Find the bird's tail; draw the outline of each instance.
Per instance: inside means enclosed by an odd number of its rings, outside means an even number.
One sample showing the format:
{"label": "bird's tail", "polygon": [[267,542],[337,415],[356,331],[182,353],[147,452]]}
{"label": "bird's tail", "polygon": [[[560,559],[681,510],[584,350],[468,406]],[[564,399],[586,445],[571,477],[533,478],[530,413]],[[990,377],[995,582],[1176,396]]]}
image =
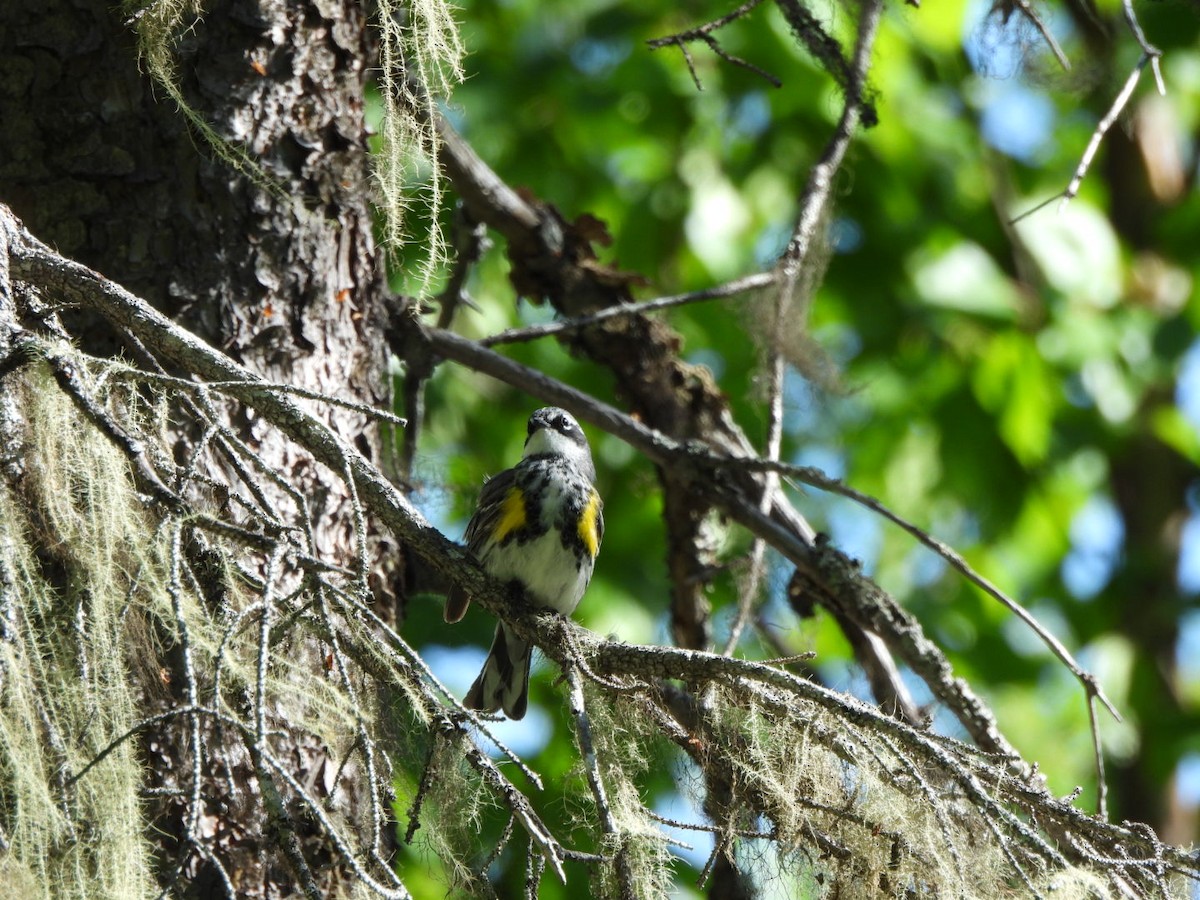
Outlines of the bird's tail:
{"label": "bird's tail", "polygon": [[504,624],[500,623],[497,627],[490,651],[482,670],[470,688],[463,702],[466,707],[485,712],[494,712],[501,708],[509,719],[516,720],[523,718],[527,710],[529,677],[532,652],[531,645],[512,634]]}

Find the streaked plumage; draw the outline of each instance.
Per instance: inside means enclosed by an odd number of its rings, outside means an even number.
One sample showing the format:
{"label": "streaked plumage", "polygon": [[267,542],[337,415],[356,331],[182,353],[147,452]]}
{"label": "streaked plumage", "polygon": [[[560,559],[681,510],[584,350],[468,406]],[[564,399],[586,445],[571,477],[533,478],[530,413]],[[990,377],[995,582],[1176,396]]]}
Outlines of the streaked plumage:
{"label": "streaked plumage", "polygon": [[[560,408],[548,407],[535,411],[529,420],[524,455],[519,464],[486,481],[465,535],[467,545],[490,574],[503,581],[519,581],[531,603],[570,616],[588,586],[603,534],[602,502],[594,487],[595,471],[586,438],[576,420]],[[522,719],[527,707],[529,673],[532,648],[500,622],[487,661],[463,702],[467,707],[491,712],[501,708],[511,719]],[[444,616],[449,623],[462,619],[470,599],[455,588],[448,593]]]}

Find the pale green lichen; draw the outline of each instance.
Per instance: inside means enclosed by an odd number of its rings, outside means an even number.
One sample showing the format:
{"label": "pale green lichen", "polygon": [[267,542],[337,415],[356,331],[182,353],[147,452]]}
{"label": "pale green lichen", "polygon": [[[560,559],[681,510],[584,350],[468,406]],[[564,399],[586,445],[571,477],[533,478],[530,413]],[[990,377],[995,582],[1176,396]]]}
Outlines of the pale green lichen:
{"label": "pale green lichen", "polygon": [[146,646],[128,617],[127,604],[164,591],[159,545],[147,539],[148,525],[129,479],[125,460],[85,422],[44,371],[28,378],[23,393],[26,422],[26,474],[19,487],[0,485],[0,565],[4,634],[0,644],[0,825],[10,848],[0,861],[0,884],[21,885],[21,898],[135,898],[154,895],[149,849],[139,797],[143,774],[132,741],[119,746],[74,785],[67,780],[137,720],[137,695],[128,675]]}
{"label": "pale green lichen", "polygon": [[443,201],[438,154],[438,138],[432,124],[438,99],[448,97],[452,87],[463,78],[463,50],[449,4],[441,0],[415,0],[407,4],[378,0],[382,37],[380,89],[384,112],[381,125],[383,147],[377,158],[377,176],[385,217],[384,230],[388,246],[397,251],[404,243],[406,215],[413,193],[423,185],[430,223],[420,281],[426,288],[447,254],[438,220]]}
{"label": "pale green lichen", "polygon": [[[626,877],[634,884],[639,898],[666,898],[672,895],[673,862],[665,835],[645,804],[638,782],[662,752],[656,750],[657,736],[645,714],[635,703],[620,695],[610,696],[588,682],[585,686],[586,707],[600,778],[603,784],[613,829],[612,833],[595,835],[599,849],[607,861],[593,875],[593,897],[621,897],[621,878]],[[587,784],[582,762],[577,766],[578,792],[582,807],[577,824],[595,831],[602,818]]]}
{"label": "pale green lichen", "polygon": [[[425,247],[418,283],[427,287],[444,260],[447,251],[439,223],[443,197],[438,159],[438,139],[432,124],[438,100],[449,96],[452,86],[462,79],[463,49],[453,17],[453,7],[444,0],[414,0],[408,3],[380,0],[376,6],[381,37],[380,84],[383,112],[380,128],[383,146],[374,159],[385,243],[394,254],[407,242],[406,214],[415,196],[423,194],[429,209],[429,232],[421,236]],[[138,38],[139,53],[147,70],[217,157],[262,189],[287,200],[286,187],[266,170],[249,147],[218,132],[185,98],[178,77],[176,56],[180,41],[204,14],[205,0],[124,0],[123,9]],[[298,214],[303,214],[304,202],[293,197]]]}

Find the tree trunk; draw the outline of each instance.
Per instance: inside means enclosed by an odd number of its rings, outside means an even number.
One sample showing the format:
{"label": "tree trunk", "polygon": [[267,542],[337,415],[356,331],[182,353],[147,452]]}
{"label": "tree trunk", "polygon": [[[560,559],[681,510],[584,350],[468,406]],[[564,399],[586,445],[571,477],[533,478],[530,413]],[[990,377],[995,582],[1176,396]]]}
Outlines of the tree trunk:
{"label": "tree trunk", "polygon": [[[345,0],[295,4],[279,0],[215,0],[181,26],[175,72],[185,103],[214,133],[205,138],[139,63],[134,25],[105,0],[8,0],[0,8],[0,193],[36,235],[129,288],[266,379],[376,407],[390,406],[379,301],[385,288],[372,237],[364,108],[366,65],[374,56],[362,5]],[[226,782],[205,783],[206,809],[216,854],[243,896],[285,896],[296,892],[295,876],[278,852],[226,825],[259,794],[251,758],[233,733],[225,735]],[[284,474],[306,499],[313,543],[322,558],[350,568],[357,558],[352,505],[342,480],[327,478],[309,456],[244,414],[228,424],[271,470]],[[191,765],[179,721],[144,735],[143,751],[155,759],[151,827],[164,849],[161,878],[184,876],[191,896],[208,896],[215,871],[196,854],[179,861],[173,851],[184,846],[186,785]],[[372,461],[380,457],[378,429],[360,412],[323,406],[314,410]],[[99,321],[67,322],[92,354],[140,356],[138,347]],[[367,550],[376,595],[392,596],[394,549],[373,535]],[[289,749],[319,794],[328,761],[325,748],[303,740]],[[334,856],[315,827],[299,836],[322,889],[337,883],[336,865],[322,874],[320,862]],[[173,435],[176,460],[188,460],[197,435],[193,427]],[[178,651],[161,661],[173,691],[183,690]],[[238,172],[219,149],[222,142],[252,162]],[[332,803],[352,803],[343,781]],[[292,502],[268,484],[270,502]],[[315,670],[320,653],[308,648]]]}

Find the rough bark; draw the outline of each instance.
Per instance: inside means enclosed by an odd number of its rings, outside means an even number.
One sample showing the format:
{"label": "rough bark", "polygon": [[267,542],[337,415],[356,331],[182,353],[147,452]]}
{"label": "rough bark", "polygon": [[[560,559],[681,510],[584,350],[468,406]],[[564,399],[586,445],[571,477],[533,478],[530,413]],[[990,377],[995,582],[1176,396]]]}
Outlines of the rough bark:
{"label": "rough bark", "polygon": [[[362,4],[341,0],[296,5],[279,0],[214,0],[179,36],[177,75],[185,101],[223,139],[243,147],[262,169],[259,175],[236,172],[194,128],[139,63],[134,31],[113,3],[102,0],[11,0],[0,7],[0,198],[62,252],[118,280],[266,379],[386,408],[389,400],[378,312],[384,286],[372,238],[363,91],[372,40]],[[352,509],[342,480],[327,478],[312,458],[253,420],[229,423],[276,471],[285,472],[307,497],[315,544],[325,558],[349,565],[355,558]],[[219,774],[235,783],[243,799],[213,796],[213,829],[228,829],[217,845],[248,896],[283,896],[296,890],[288,865],[246,835],[237,817],[258,790],[245,749],[229,753],[230,771]],[[173,789],[190,765],[173,733],[147,734],[143,748],[159,777],[153,787]],[[318,412],[370,459],[379,458],[378,430],[360,413],[324,408]],[[93,353],[138,355],[138,348],[99,321],[81,316],[67,327]],[[161,837],[166,878],[183,829],[181,800],[158,799],[152,827]],[[371,547],[375,593],[391,596],[393,548],[379,539]],[[318,787],[328,762],[320,746],[292,748]],[[191,896],[207,896],[209,874],[199,859],[184,864]],[[310,863],[322,859],[321,835],[301,835]],[[177,458],[186,458],[196,434],[174,434]],[[320,877],[329,886],[338,879],[332,870]]]}

